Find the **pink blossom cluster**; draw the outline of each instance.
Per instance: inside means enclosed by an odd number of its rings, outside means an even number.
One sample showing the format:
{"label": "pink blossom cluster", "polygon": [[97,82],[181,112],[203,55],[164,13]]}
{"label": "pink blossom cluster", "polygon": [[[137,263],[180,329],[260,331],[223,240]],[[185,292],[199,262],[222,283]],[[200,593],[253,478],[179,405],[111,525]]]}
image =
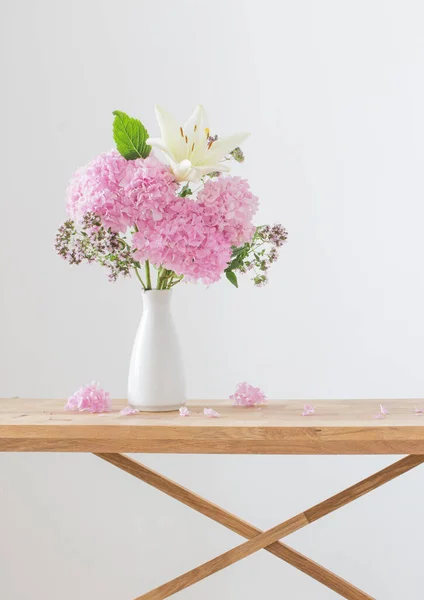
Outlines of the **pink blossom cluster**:
{"label": "pink blossom cluster", "polygon": [[72,395],[68,400],[65,406],[65,410],[96,413],[108,412],[111,408],[111,401],[109,393],[102,389],[97,382],[92,382],[91,384],[83,386]]}
{"label": "pink blossom cluster", "polygon": [[233,406],[243,406],[247,407],[264,404],[266,400],[265,394],[261,391],[259,387],[255,387],[251,385],[246,382],[240,382],[237,386],[234,394],[230,395],[230,399],[233,400]]}
{"label": "pink blossom cluster", "polygon": [[162,207],[161,218],[148,216],[137,222],[139,232],[134,235],[133,240],[134,245],[137,249],[135,256],[138,260],[150,260],[153,264],[162,265],[178,274],[183,274],[188,281],[200,280],[208,284],[218,280],[229,262],[231,254],[231,246],[227,241],[224,234],[215,227],[210,227],[205,223],[203,207],[199,203],[187,198],[174,197]]}
{"label": "pink blossom cluster", "polygon": [[[79,222],[86,213],[91,212],[100,216],[104,227],[115,232],[125,232],[127,228],[134,225],[138,217],[141,205],[147,202],[152,208],[164,198],[175,192],[177,185],[169,168],[153,156],[148,158],[131,161],[126,160],[120,153],[114,150],[98,156],[87,165],[76,172],[71,180],[67,190],[67,212],[71,218]],[[129,191],[134,189],[134,180],[137,184],[137,193],[130,196]]]}
{"label": "pink blossom cluster", "polygon": [[209,227],[213,227],[222,233],[229,244],[239,246],[246,242],[250,242],[256,229],[251,222],[258,208],[258,198],[251,193],[247,180],[237,177],[226,176],[208,181],[198,195],[198,200],[204,208],[204,221]]}
{"label": "pink blossom cluster", "polygon": [[178,186],[169,167],[154,157],[127,161],[116,150],[99,156],[75,174],[68,188],[67,209],[71,218],[79,222],[88,211],[100,216],[103,226],[115,232],[126,232],[128,228],[136,226],[138,232],[132,237],[136,260],[148,260],[157,266],[161,265],[190,281],[202,280],[205,284],[217,281],[227,266],[231,256],[231,247],[240,245],[251,240],[255,230],[251,220],[258,207],[258,200],[251,192],[247,181],[238,177],[224,176],[208,181],[196,197],[181,197],[176,194]]}
{"label": "pink blossom cluster", "polygon": [[93,212],[100,216],[105,227],[109,227],[114,231],[123,231],[128,227],[124,223],[122,186],[127,170],[127,161],[116,150],[98,156],[87,165],[79,169],[72,178],[67,189],[67,211],[70,217],[79,223],[87,212]]}
{"label": "pink blossom cluster", "polygon": [[[252,218],[257,209],[258,199],[251,193],[246,181],[236,177],[221,177],[206,183],[202,191],[197,195],[197,199],[175,196],[175,194],[164,194],[160,200],[145,198],[138,204],[139,210],[136,222],[139,232],[134,235],[133,242],[137,250],[135,257],[139,260],[150,260],[153,264],[160,265],[179,274],[183,274],[188,281],[200,280],[206,283],[212,283],[218,280],[230,260],[231,246],[250,241],[256,228],[252,224]],[[126,189],[132,204],[139,193],[140,181],[137,175],[128,185]]]}

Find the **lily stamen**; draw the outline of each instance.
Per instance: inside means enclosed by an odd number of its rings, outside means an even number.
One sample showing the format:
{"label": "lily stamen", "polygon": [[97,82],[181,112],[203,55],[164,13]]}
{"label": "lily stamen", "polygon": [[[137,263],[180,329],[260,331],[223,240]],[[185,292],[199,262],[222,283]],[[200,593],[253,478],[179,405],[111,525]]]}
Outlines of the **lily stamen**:
{"label": "lily stamen", "polygon": [[219,138],[215,135],[211,136],[211,130],[208,125],[207,118],[203,107],[199,104],[191,116],[181,127],[175,119],[161,107],[156,107],[156,113],[161,131],[162,138],[149,138],[147,143],[151,146],[159,148],[169,159],[171,169],[177,181],[198,182],[207,174],[217,172],[227,172],[231,169],[225,164],[226,158],[230,152],[241,145],[248,135],[244,133],[236,134],[232,136]]}

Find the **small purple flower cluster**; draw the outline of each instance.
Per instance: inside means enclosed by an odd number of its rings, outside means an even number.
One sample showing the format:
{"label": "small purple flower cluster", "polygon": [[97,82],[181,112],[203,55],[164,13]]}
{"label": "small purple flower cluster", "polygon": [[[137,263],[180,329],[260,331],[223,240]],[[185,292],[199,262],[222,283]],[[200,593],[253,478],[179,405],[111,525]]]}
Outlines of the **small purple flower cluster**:
{"label": "small purple flower cluster", "polygon": [[[272,264],[277,261],[279,254],[278,250],[287,240],[287,230],[279,224],[271,226],[267,225],[258,228],[256,234],[259,241],[259,245],[253,253],[254,258],[249,262],[248,267],[256,272],[253,280],[255,285],[262,288],[268,281],[268,276],[267,272]],[[260,247],[265,243],[265,247]]]}
{"label": "small purple flower cluster", "polygon": [[280,224],[276,224],[272,226],[266,225],[258,228],[261,238],[272,245],[277,248],[281,247],[286,241],[288,236],[286,229]]}
{"label": "small purple flower cluster", "polygon": [[227,276],[231,271],[229,279],[236,277],[234,272],[238,272],[243,274],[251,271],[255,274],[252,279],[256,287],[263,287],[268,281],[268,276],[267,272],[272,264],[277,261],[279,254],[279,248],[284,244],[287,239],[287,231],[279,223],[272,226],[268,225],[257,227],[251,242],[246,243],[242,246],[233,249],[231,260],[226,271]]}
{"label": "small purple flower cluster", "polygon": [[97,262],[108,269],[108,277],[110,281],[116,281],[120,275],[129,276],[131,271],[139,265],[134,259],[133,252],[123,235],[104,228],[101,223],[100,217],[94,213],[88,212],[82,218],[80,228],[77,229],[75,221],[67,220],[59,229],[56,236],[55,248],[58,254],[71,265],[76,264]]}

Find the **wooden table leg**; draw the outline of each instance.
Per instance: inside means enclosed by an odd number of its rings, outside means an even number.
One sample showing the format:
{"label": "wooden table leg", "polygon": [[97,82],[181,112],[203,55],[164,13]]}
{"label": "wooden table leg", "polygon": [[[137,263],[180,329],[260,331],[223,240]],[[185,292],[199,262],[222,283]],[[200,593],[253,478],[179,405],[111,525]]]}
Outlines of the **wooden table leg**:
{"label": "wooden table leg", "polygon": [[[424,462],[424,456],[410,455],[389,466],[341,492],[286,521],[264,532],[258,534],[242,544],[234,548],[157,588],[140,596],[135,600],[162,600],[193,584],[254,553],[275,543],[280,539],[315,521],[375,489]],[[109,454],[97,454],[98,456],[123,468],[116,461],[108,460]],[[356,596],[345,596],[352,599]],[[127,467],[125,470],[130,471]]]}
{"label": "wooden table leg", "polygon": [[[255,537],[263,531],[231,513],[138,462],[124,455],[107,453],[98,453],[97,456],[161,491],[202,514],[221,524],[236,533],[248,539]],[[326,586],[348,600],[373,600],[372,597],[337,575],[283,543],[277,541],[264,549],[285,561]]]}

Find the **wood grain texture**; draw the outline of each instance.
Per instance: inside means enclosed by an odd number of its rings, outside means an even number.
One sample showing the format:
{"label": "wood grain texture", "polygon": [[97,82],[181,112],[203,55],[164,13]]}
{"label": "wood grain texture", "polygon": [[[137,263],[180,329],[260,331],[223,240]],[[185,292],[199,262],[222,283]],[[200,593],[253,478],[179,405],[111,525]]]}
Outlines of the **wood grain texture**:
{"label": "wood grain texture", "polygon": [[[380,421],[372,418],[378,412],[381,400],[313,401],[317,413],[310,417],[300,417],[304,401],[270,401],[268,406],[258,409],[233,407],[227,402],[207,401],[190,403],[191,416],[184,418],[175,413],[142,413],[128,417],[119,417],[119,411],[125,401],[113,401],[114,409],[111,413],[96,415],[84,413],[70,413],[63,410],[64,400],[42,400],[0,399],[0,451],[26,451],[109,452],[241,454],[424,454],[424,417],[413,415],[414,406],[424,406],[424,400],[383,400],[390,414]],[[203,415],[203,407],[211,407],[221,413],[222,417],[213,419]]]}
{"label": "wood grain texture", "polygon": [[[249,539],[254,537],[263,532],[245,521],[169,479],[136,461],[120,454],[108,453],[110,454],[97,454],[98,457],[121,469],[157,489],[242,536]],[[348,600],[373,600],[373,598],[348,582],[295,550],[279,542],[275,542],[264,549],[323,584]]]}
{"label": "wood grain texture", "polygon": [[424,457],[418,456],[408,456],[352,486],[339,494],[328,499],[284,522],[268,530],[257,535],[253,538],[209,561],[157,588],[140,596],[135,600],[162,600],[225,568],[307,525],[349,503],[424,462]]}

